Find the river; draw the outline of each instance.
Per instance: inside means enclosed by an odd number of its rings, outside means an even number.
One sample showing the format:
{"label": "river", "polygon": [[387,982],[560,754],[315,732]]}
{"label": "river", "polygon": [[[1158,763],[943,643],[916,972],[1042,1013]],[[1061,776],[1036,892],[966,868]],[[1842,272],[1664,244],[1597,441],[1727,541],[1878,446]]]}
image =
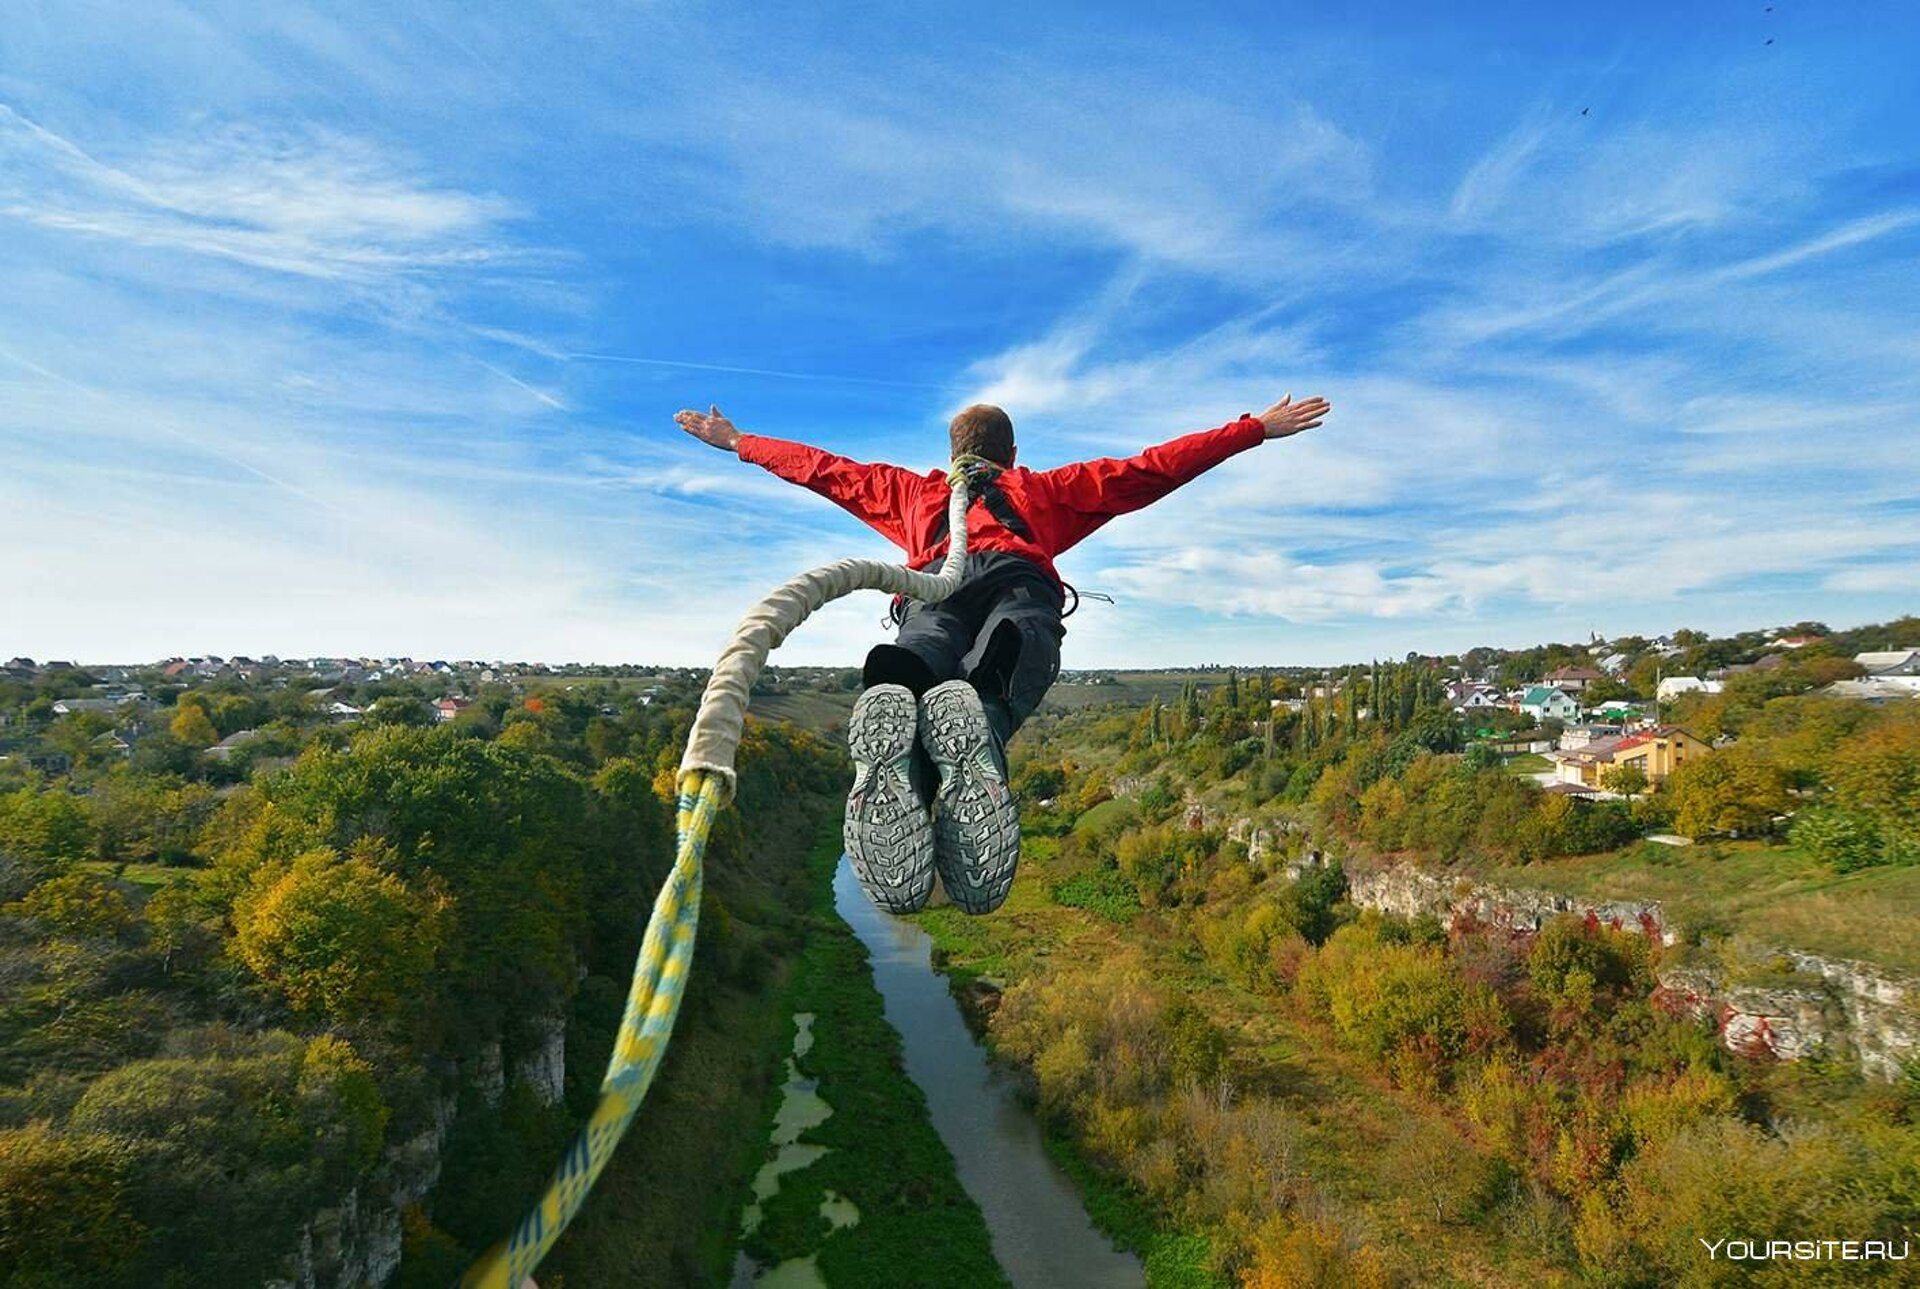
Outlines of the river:
{"label": "river", "polygon": [[995,1256],[1011,1280],[1022,1289],[1104,1289],[1145,1285],[1139,1259],[1114,1249],[1088,1218],[1075,1185],[1046,1153],[1038,1122],[1021,1103],[1012,1080],[991,1065],[983,1048],[973,1038],[943,978],[931,966],[932,940],[917,926],[879,912],[867,901],[844,858],[834,877],[835,908],[870,952],[875,983],[884,1000],[886,1018],[902,1036],[906,1071],[926,1096],[933,1125],[954,1157],[958,1179],[979,1206],[991,1234]]}

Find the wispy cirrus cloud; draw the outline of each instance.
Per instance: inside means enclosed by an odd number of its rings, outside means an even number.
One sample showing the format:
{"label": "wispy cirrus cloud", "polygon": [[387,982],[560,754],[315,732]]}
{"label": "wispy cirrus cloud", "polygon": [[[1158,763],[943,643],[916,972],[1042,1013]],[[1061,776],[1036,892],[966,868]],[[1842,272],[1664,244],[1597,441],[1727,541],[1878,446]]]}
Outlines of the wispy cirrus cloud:
{"label": "wispy cirrus cloud", "polygon": [[139,156],[111,165],[0,103],[0,216],[56,232],[237,261],[250,267],[325,279],[366,279],[382,275],[495,263],[514,255],[490,235],[516,212],[504,199],[423,185],[375,150],[356,140],[315,130],[275,132],[240,126],[156,143]]}

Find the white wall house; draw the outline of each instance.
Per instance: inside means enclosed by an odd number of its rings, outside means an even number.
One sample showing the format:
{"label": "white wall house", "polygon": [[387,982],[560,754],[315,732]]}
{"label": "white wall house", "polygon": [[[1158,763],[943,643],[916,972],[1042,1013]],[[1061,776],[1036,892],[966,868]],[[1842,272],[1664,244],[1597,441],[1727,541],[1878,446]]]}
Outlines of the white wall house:
{"label": "white wall house", "polygon": [[1704,680],[1698,677],[1686,676],[1672,676],[1660,679],[1655,696],[1657,701],[1666,702],[1683,694],[1697,692],[1716,694],[1722,692],[1723,684],[1719,680]]}
{"label": "white wall house", "polygon": [[1551,719],[1570,721],[1578,717],[1579,707],[1576,701],[1565,692],[1559,689],[1545,686],[1536,686],[1527,690],[1520,703],[1520,711],[1540,721]]}

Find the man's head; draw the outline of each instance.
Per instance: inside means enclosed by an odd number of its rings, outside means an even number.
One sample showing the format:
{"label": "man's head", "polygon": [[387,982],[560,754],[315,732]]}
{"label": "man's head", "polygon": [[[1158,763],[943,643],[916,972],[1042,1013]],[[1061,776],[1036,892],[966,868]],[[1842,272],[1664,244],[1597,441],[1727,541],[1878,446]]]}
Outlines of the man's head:
{"label": "man's head", "polygon": [[1004,410],[994,405],[976,404],[962,410],[950,422],[951,456],[976,455],[1005,467],[1013,466],[1016,450],[1011,420]]}

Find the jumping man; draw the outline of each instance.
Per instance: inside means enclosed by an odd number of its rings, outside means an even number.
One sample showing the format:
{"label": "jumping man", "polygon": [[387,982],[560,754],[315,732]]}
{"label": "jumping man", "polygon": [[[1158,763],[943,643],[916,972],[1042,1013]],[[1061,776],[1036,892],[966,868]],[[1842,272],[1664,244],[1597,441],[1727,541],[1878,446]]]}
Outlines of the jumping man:
{"label": "jumping man", "polygon": [[[1018,862],[1018,811],[1007,781],[1005,744],[1040,702],[1059,672],[1064,591],[1052,560],[1118,515],[1142,509],[1240,451],[1320,425],[1331,406],[1320,397],[1293,404],[1290,394],[1257,416],[1246,415],[1220,428],[1189,434],[1125,459],[1100,459],[1039,472],[1016,467],[1012,421],[1002,409],[982,403],[962,410],[950,423],[951,456],[975,455],[1001,468],[973,502],[968,515],[969,548],[960,589],[938,605],[907,604],[894,642],[875,645],[864,662],[863,690],[850,719],[849,744],[857,771],[845,814],[844,847],[865,890],[879,907],[898,914],[918,910],[930,896],[936,870],[951,900],[969,913],[990,913],[1005,900]],[[946,554],[948,483],[943,469],[919,474],[887,463],[861,464],[813,447],[741,432],[714,407],[707,413],[680,411],[675,419],[689,434],[828,498],[906,551],[915,569],[939,566]]]}

